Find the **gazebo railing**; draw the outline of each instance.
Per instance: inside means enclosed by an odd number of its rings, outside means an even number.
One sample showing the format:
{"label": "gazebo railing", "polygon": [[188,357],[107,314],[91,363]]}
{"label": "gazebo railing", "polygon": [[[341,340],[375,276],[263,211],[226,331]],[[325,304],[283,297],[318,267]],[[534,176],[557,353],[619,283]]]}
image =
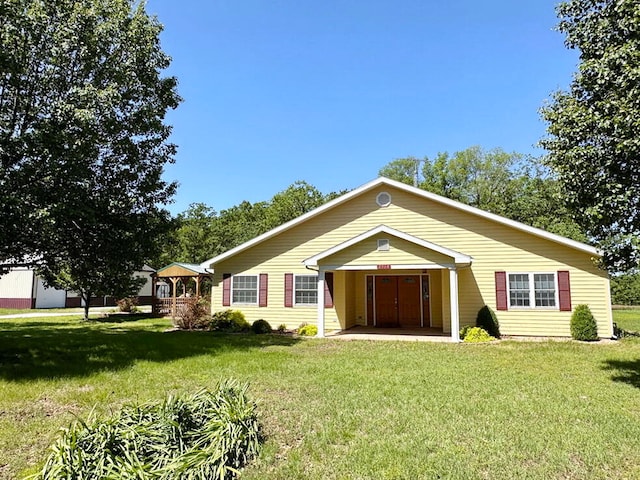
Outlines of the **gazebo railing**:
{"label": "gazebo railing", "polygon": [[[193,298],[189,297],[182,297],[174,298],[168,297],[166,298],[156,298],[153,307],[153,313],[160,315],[174,315],[179,311],[181,307],[187,304]],[[175,306],[175,312],[173,311]]]}

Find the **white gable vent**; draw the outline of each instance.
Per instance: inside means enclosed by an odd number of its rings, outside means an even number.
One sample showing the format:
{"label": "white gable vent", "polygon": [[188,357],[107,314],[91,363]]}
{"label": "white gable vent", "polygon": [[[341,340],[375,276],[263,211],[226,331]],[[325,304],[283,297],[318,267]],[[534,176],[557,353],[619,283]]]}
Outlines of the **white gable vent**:
{"label": "white gable vent", "polygon": [[381,192],[376,196],[376,201],[377,205],[381,207],[385,207],[391,204],[391,196],[389,193],[385,192]]}
{"label": "white gable vent", "polygon": [[389,251],[390,249],[390,243],[389,239],[378,239],[377,242],[377,250],[380,251]]}

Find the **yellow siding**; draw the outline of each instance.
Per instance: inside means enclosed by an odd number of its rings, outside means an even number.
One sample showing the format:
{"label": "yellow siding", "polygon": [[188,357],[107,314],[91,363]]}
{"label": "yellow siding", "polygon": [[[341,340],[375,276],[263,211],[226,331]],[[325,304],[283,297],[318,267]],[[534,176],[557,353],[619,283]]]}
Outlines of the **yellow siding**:
{"label": "yellow siding", "polygon": [[[436,264],[440,265],[453,263],[453,259],[448,256],[432,251],[408,241],[381,232],[354,245],[321,260],[319,265],[369,265],[392,264]],[[389,251],[377,251],[377,243],[378,239],[388,239],[390,243]]]}
{"label": "yellow siding", "polygon": [[[408,192],[386,186],[373,189],[228,259],[216,264],[212,300],[215,311],[225,308],[221,304],[221,281],[223,273],[269,273],[269,308],[241,306],[249,321],[262,317],[275,326],[284,323],[294,328],[302,322],[316,323],[316,307],[284,308],[284,273],[310,274],[302,264],[303,260],[382,224],[414,236],[473,257],[472,267],[459,269],[460,325],[473,324],[478,310],[484,303],[496,310],[494,271],[521,272],[550,272],[569,270],[571,281],[572,305],[588,304],[597,320],[600,337],[612,335],[607,274],[596,267],[588,254],[568,247],[417,196]],[[502,332],[513,335],[569,335],[570,312],[538,310],[524,311],[497,312]],[[339,328],[347,324],[364,322],[365,317],[363,274],[354,274],[355,306],[348,301],[339,313],[335,308],[326,309],[326,324],[328,329]],[[440,285],[440,297],[444,330],[450,327],[449,290],[449,273],[444,270]],[[378,207],[374,199],[382,190],[392,194],[392,204],[384,208]],[[402,252],[410,254],[398,261],[414,263],[409,257],[417,252],[408,248]],[[338,313],[352,317],[338,321]],[[424,250],[426,257],[435,253]],[[359,246],[352,246],[354,256]],[[370,253],[360,252],[364,257]]]}

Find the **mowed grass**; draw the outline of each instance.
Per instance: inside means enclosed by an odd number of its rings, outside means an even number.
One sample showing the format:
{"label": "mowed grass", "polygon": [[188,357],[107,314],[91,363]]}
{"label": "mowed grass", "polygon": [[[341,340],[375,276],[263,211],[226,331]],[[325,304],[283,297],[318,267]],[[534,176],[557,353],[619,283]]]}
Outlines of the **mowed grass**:
{"label": "mowed grass", "polygon": [[257,402],[267,438],[261,457],[243,472],[242,479],[478,479],[579,479],[640,478],[640,339],[590,344],[571,342],[503,342],[492,344],[452,344],[321,340],[272,335],[227,335],[204,332],[165,332],[170,322],[162,319],[141,319],[134,322],[104,320],[85,323],[76,316],[0,321],[0,478],[13,479],[34,471],[42,461],[59,428],[90,414],[107,415],[127,402],[157,400],[171,392],[192,392],[228,377],[251,383],[250,393]]}
{"label": "mowed grass", "polygon": [[614,322],[622,329],[628,332],[640,333],[640,307],[635,307],[631,308],[626,308],[613,311],[614,317]]}

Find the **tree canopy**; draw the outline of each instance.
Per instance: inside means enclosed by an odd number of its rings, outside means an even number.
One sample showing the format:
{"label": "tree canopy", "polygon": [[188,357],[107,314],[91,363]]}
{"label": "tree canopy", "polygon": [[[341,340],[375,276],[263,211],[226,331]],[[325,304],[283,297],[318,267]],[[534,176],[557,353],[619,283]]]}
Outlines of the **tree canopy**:
{"label": "tree canopy", "polygon": [[42,274],[50,284],[79,291],[83,296],[116,294],[130,286],[125,280],[155,253],[158,236],[167,229],[169,217],[162,205],[170,201],[176,186],[161,179],[164,166],[173,160],[176,146],[168,142],[170,127],[164,123],[165,113],[179,104],[175,78],[162,76],[171,59],[160,49],[159,36],[162,28],[157,20],[146,13],[144,4],[131,0],[88,0],[84,1],[4,0],[0,3],[0,210],[0,259],[18,258],[36,260]]}
{"label": "tree canopy", "polygon": [[563,205],[559,198],[559,184],[544,167],[534,160],[517,153],[508,153],[501,149],[484,150],[477,145],[451,154],[447,152],[438,153],[433,161],[425,158],[418,160],[413,157],[394,160],[380,169],[379,174],[401,182],[413,185],[415,181],[411,168],[415,169],[416,161],[422,163],[422,177],[417,181],[420,188],[514,220],[580,241],[585,241],[586,237],[581,229],[572,219],[570,213]]}
{"label": "tree canopy", "polygon": [[164,265],[174,261],[194,263],[201,263],[207,259],[226,251],[320,206],[338,196],[343,192],[323,194],[314,186],[304,181],[297,181],[286,189],[275,194],[270,200],[253,203],[246,201],[217,213],[213,208],[201,203],[191,204],[187,210],[176,217],[176,227],[171,234],[165,236],[165,248],[157,263]]}
{"label": "tree canopy", "polygon": [[577,220],[590,236],[598,241],[605,251],[605,264],[612,270],[624,270],[637,267],[640,259],[640,7],[637,0],[569,0],[558,5],[557,12],[560,19],[558,30],[566,35],[565,46],[579,51],[579,66],[568,91],[559,91],[541,111],[543,119],[547,122],[548,136],[540,142],[548,151],[545,161],[557,175],[562,185],[562,193]]}

